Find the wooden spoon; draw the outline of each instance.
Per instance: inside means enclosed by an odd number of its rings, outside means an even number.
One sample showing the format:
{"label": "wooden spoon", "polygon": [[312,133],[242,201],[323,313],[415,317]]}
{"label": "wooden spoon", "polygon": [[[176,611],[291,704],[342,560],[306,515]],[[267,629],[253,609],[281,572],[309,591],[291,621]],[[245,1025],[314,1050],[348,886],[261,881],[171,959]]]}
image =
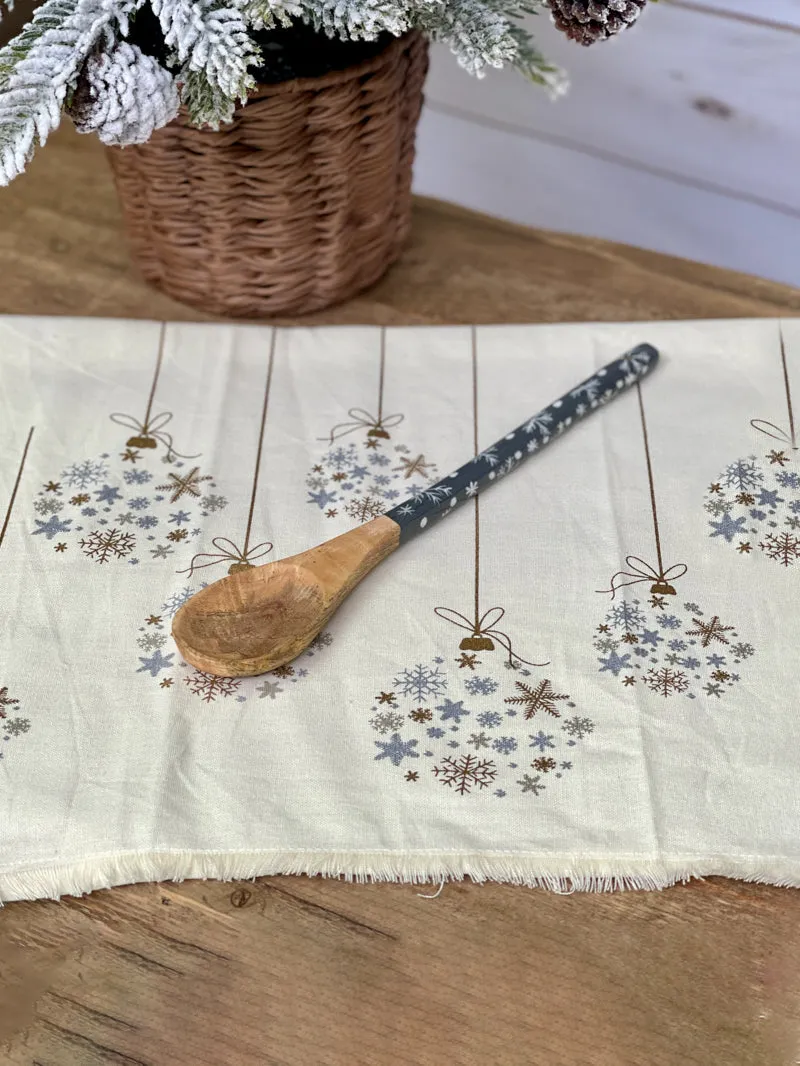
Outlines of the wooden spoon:
{"label": "wooden spoon", "polygon": [[238,677],[257,675],[286,664],[306,649],[349,593],[379,563],[413,535],[427,528],[433,519],[465,499],[469,499],[557,437],[570,426],[643,378],[656,365],[660,353],[649,344],[641,344],[611,363],[448,476],[379,517],[311,549],[284,559],[233,573],[199,591],[177,611],[171,629],[181,656],[193,666],[215,676]]}

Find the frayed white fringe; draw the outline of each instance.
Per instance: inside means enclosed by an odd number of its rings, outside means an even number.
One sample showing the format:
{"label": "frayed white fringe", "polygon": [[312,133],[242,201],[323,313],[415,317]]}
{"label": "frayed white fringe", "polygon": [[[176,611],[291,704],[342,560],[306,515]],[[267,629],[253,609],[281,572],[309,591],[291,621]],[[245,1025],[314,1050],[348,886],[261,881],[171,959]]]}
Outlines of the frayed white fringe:
{"label": "frayed white fringe", "polygon": [[0,902],[82,895],[96,890],[134,883],[210,879],[222,881],[249,880],[262,876],[285,875],[319,876],[354,882],[392,882],[412,884],[434,884],[467,879],[479,883],[490,881],[545,889],[562,894],[632,890],[657,890],[694,879],[719,876],[786,887],[800,887],[800,861],[777,857],[720,858],[696,856],[657,861],[630,856],[607,859],[571,856],[556,857],[517,853],[395,852],[346,853],[309,851],[259,852],[159,851],[110,854],[65,863],[15,864],[0,871]]}

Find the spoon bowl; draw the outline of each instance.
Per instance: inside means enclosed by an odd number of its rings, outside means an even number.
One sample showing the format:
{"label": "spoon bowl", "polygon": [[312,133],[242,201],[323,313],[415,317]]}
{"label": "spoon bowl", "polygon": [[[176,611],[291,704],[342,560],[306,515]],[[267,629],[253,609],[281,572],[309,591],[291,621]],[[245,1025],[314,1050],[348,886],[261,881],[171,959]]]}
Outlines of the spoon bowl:
{"label": "spoon bowl", "polygon": [[180,608],[173,621],[172,632],[181,656],[196,669],[217,676],[239,677],[259,675],[286,664],[308,647],[347,595],[380,562],[399,545],[400,527],[384,515],[308,551],[264,565],[236,572],[203,589]]}

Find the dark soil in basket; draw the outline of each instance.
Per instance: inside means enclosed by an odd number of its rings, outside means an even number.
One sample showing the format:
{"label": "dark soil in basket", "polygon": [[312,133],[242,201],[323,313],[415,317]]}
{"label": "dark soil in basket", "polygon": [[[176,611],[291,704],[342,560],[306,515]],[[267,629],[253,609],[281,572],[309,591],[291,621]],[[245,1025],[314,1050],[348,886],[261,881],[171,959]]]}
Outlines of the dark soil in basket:
{"label": "dark soil in basket", "polygon": [[[318,77],[357,65],[381,53],[393,39],[390,34],[382,34],[376,41],[344,41],[338,38],[330,38],[297,20],[290,28],[255,32],[251,35],[262,51],[263,65],[249,69],[258,84],[275,84],[296,78]],[[131,24],[129,40],[147,54],[156,57],[165,65],[168,53],[158,21],[149,5],[145,3],[137,12]]]}

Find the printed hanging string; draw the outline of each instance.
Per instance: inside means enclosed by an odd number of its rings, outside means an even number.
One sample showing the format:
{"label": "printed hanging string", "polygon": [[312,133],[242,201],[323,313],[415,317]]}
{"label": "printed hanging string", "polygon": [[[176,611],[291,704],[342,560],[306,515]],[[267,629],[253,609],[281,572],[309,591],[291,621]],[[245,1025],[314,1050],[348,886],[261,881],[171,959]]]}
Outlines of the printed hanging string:
{"label": "printed hanging string", "polygon": [[676,595],[676,591],[672,583],[685,575],[688,569],[687,565],[679,562],[665,569],[663,560],[654,479],[646,420],[640,384],[637,382],[636,387],[644,446],[657,560],[657,567],[634,555],[627,556],[625,562],[628,569],[619,571],[612,576],[609,589],[595,591],[604,594],[610,594],[613,601],[619,588],[652,581],[650,592],[654,595]]}
{"label": "printed hanging string", "polygon": [[160,333],[157,359],[148,399],[144,420],[140,421],[133,416],[121,413],[114,413],[109,417],[112,421],[134,431],[134,435],[127,440],[126,445],[131,448],[151,449],[157,447],[157,442],[163,443],[167,449],[167,459],[171,462],[174,458],[191,459],[199,458],[199,455],[183,455],[175,450],[172,435],[164,431],[164,427],[172,420],[173,416],[171,412],[164,412],[151,418],[153,403],[163,361],[166,332],[166,323],[162,323]]}
{"label": "printed hanging string", "polygon": [[227,560],[232,561],[227,573],[232,574],[252,568],[255,560],[262,558],[273,549],[272,543],[265,541],[251,547],[250,542],[259,478],[276,344],[277,330],[273,328],[271,338],[266,381],[265,386],[250,503],[244,540],[242,549],[228,537],[217,537],[212,539],[212,545],[218,549],[216,553],[198,553],[193,556],[189,568],[177,573],[193,575],[196,570],[216,565]]}
{"label": "printed hanging string", "polygon": [[[519,663],[537,667],[549,665],[549,661],[542,663],[533,662],[522,657],[514,649],[509,635],[498,629],[497,625],[505,614],[505,609],[498,606],[489,609],[482,614],[480,610],[480,513],[479,496],[474,497],[474,620],[452,608],[444,607],[434,607],[434,613],[446,621],[468,631],[470,635],[461,639],[459,650],[486,651],[494,650],[494,639],[507,651],[507,662],[512,667]],[[473,441],[474,454],[478,456],[477,341],[477,330],[472,327],[472,349]]]}
{"label": "printed hanging string", "polygon": [[331,444],[336,440],[360,429],[367,429],[367,437],[386,439],[391,439],[388,429],[399,425],[405,417],[401,414],[383,415],[383,401],[386,355],[386,328],[381,326],[380,335],[379,378],[378,389],[378,409],[377,418],[361,407],[352,407],[347,413],[351,421],[340,423],[333,427],[328,437],[318,438]]}
{"label": "printed hanging string", "polygon": [[2,546],[9,525],[12,512],[21,482],[30,446],[34,432],[34,427],[31,427],[28,434],[23,450],[19,466],[12,489],[10,498],[0,532],[0,546]]}
{"label": "printed hanging string", "polygon": [[771,438],[786,444],[796,451],[798,450],[796,431],[795,427],[790,384],[784,337],[781,330],[780,335],[780,345],[782,366],[787,407],[789,428],[788,432],[782,427],[763,419],[751,419],[750,424],[753,428]]}

